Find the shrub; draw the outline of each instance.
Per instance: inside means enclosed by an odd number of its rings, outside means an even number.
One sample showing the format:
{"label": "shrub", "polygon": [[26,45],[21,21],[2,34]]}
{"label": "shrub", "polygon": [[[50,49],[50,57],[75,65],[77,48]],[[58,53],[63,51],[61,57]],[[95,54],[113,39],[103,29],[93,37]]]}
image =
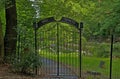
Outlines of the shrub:
{"label": "shrub", "polygon": [[33,74],[33,70],[37,67],[41,67],[42,63],[40,59],[40,56],[38,54],[30,52],[26,53],[23,53],[19,55],[21,56],[13,58],[12,59],[11,63],[12,69],[13,72],[24,73],[28,73]]}
{"label": "shrub", "polygon": [[105,43],[100,43],[102,44],[97,44],[94,48],[94,55],[98,57],[109,57],[110,51],[110,45],[109,45]]}
{"label": "shrub", "polygon": [[115,43],[114,45],[113,54],[114,56],[119,57],[120,57],[120,43]]}
{"label": "shrub", "polygon": [[109,57],[110,51],[110,45],[106,43],[90,43],[87,47],[87,52],[90,52],[93,56],[102,57]]}

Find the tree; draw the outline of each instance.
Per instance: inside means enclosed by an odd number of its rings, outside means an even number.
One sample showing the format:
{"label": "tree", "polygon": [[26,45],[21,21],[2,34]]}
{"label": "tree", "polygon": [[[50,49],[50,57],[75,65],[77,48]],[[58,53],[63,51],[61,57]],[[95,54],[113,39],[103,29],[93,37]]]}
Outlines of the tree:
{"label": "tree", "polygon": [[3,36],[2,29],[1,18],[0,19],[0,62],[4,61],[3,60],[4,54],[4,45]]}
{"label": "tree", "polygon": [[[107,9],[106,7],[104,14],[105,14],[105,18],[103,22],[104,22],[104,28],[103,26],[102,30],[108,30],[108,29],[110,30],[105,32],[108,32],[105,34],[110,34],[111,29],[114,29],[114,33],[119,36],[120,34],[120,7],[119,9],[120,5],[120,0],[115,0],[114,2],[114,0],[110,3],[112,4],[106,5],[110,7],[110,9]],[[106,2],[106,4],[107,4],[107,3]]]}
{"label": "tree", "polygon": [[16,52],[16,44],[17,40],[16,37],[17,39],[17,34],[16,30],[17,26],[17,17],[16,8],[16,4],[15,0],[6,0],[5,5],[6,20],[6,28],[4,40],[5,52],[5,56],[7,57],[12,54]]}
{"label": "tree", "polygon": [[101,1],[103,0],[98,0],[98,2],[95,2],[96,6],[96,8],[93,14],[90,14],[92,18],[88,19],[90,21],[89,24],[90,26],[91,24],[90,28],[91,26],[90,31],[91,29],[93,34],[98,36],[99,35],[104,36],[108,38],[108,37],[110,34],[111,29],[113,29],[114,27],[115,33],[116,34],[120,34],[120,29],[119,27],[120,23],[119,25],[120,18],[119,20],[120,16],[120,7],[119,9],[120,4],[120,0],[107,0]]}
{"label": "tree", "polygon": [[[0,16],[0,64],[3,60],[4,54],[4,42],[3,31],[2,26],[3,26],[2,22],[2,18]],[[0,14],[3,18],[3,13],[2,15],[4,7],[4,0],[0,1],[0,6],[1,4],[0,9]]]}

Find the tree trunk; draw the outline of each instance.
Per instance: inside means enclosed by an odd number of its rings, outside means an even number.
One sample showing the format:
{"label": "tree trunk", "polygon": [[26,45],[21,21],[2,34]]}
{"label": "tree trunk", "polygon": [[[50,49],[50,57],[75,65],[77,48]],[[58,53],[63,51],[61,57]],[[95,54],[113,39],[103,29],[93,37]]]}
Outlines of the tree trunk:
{"label": "tree trunk", "polygon": [[2,30],[1,17],[0,20],[0,64],[3,60],[4,54],[4,43]]}
{"label": "tree trunk", "polygon": [[6,3],[6,7],[5,11],[6,15],[6,28],[4,41],[4,45],[5,51],[4,49],[5,53],[5,58],[6,58],[14,54],[15,54],[16,50],[17,36],[16,27],[17,29],[17,15],[16,8],[16,4],[15,0],[9,0],[9,4],[7,1]]}

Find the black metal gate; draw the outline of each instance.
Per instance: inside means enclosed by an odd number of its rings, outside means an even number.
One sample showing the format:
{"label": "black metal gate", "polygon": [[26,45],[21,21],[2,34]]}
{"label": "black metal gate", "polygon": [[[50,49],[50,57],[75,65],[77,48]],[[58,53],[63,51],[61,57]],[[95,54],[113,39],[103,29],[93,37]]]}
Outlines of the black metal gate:
{"label": "black metal gate", "polygon": [[[42,72],[44,72],[47,76],[51,76],[62,77],[62,79],[79,79],[77,78],[81,77],[81,29],[83,26],[82,22],[80,25],[82,27],[79,27],[79,23],[71,19],[63,17],[60,21],[55,21],[53,17],[52,17],[45,19],[40,21],[40,22],[34,24],[35,30],[35,52],[40,54],[42,63],[43,63],[42,68],[43,69]],[[47,24],[48,23],[50,24]]]}

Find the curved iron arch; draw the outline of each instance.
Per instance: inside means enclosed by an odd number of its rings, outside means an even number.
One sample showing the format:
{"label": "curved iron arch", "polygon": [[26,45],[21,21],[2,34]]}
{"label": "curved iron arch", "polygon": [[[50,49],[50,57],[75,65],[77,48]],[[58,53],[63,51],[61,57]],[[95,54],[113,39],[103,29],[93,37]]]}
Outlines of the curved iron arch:
{"label": "curved iron arch", "polygon": [[64,17],[60,18],[62,19],[58,21],[53,18],[55,17],[49,17],[42,20],[40,20],[40,21],[36,23],[35,21],[33,24],[35,29],[37,29],[46,24],[53,22],[60,22],[64,23],[75,26],[75,28],[79,29],[79,23],[76,21],[70,18]]}
{"label": "curved iron arch", "polygon": [[70,18],[64,17],[63,16],[59,22],[65,23],[71,25],[76,26],[74,27],[78,29],[79,27],[79,23],[74,20]]}

